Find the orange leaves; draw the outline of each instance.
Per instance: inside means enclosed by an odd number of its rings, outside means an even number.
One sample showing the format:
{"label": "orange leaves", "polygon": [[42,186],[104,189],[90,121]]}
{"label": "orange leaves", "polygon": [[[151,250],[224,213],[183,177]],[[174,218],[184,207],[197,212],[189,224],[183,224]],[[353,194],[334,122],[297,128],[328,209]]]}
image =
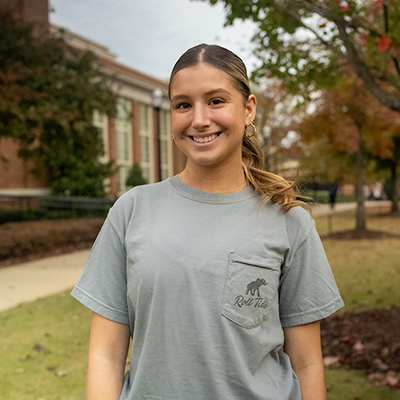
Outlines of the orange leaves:
{"label": "orange leaves", "polygon": [[309,144],[318,142],[321,146],[349,155],[354,154],[358,150],[361,136],[367,150],[374,156],[382,158],[393,159],[393,137],[398,135],[400,127],[400,114],[384,107],[364,89],[360,81],[350,75],[347,79],[343,79],[340,85],[333,90],[321,93],[320,97],[315,102],[315,110],[300,123],[297,130],[300,134],[303,142]]}
{"label": "orange leaves", "polygon": [[392,42],[392,39],[390,35],[386,34],[382,34],[379,38],[378,41],[378,45],[379,51],[383,52],[388,50]]}

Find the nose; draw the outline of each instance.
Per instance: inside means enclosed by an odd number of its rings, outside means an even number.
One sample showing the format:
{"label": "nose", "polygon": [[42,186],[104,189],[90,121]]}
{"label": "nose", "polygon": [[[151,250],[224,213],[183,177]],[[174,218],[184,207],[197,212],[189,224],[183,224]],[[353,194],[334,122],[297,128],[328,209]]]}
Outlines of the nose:
{"label": "nose", "polygon": [[207,111],[207,106],[202,104],[198,104],[198,105],[193,106],[193,112],[192,127],[195,129],[200,130],[206,128],[210,126],[210,119],[208,109]]}

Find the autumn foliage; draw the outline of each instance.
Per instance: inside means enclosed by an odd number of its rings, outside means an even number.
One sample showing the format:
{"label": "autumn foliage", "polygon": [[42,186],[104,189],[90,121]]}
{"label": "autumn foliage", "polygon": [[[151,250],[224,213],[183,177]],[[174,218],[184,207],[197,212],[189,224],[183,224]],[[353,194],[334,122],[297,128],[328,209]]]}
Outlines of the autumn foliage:
{"label": "autumn foliage", "polygon": [[236,19],[251,20],[257,27],[253,40],[256,55],[261,62],[252,76],[256,79],[274,76],[283,80],[292,91],[304,95],[322,87],[329,88],[334,87],[342,72],[347,73],[349,68],[356,74],[367,90],[382,104],[395,111],[400,112],[400,2],[396,0],[293,0],[257,0],[245,1],[223,0],[209,0],[212,4],[220,2],[225,6],[227,24],[232,24]]}

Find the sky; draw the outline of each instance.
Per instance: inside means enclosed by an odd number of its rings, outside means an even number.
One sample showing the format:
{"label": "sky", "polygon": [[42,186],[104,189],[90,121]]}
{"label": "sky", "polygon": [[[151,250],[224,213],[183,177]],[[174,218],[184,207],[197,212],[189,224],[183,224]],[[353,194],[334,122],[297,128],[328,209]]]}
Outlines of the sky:
{"label": "sky", "polygon": [[173,66],[181,54],[189,48],[200,43],[212,43],[221,45],[233,51],[243,59],[250,72],[256,61],[251,54],[252,47],[250,41],[254,31],[254,25],[250,22],[236,21],[233,27],[223,27],[225,20],[225,15],[222,4],[212,6],[207,2],[191,0],[49,0],[52,11],[50,15],[50,22],[108,47],[111,52],[117,55],[118,61],[140,71],[160,79],[167,79]]}

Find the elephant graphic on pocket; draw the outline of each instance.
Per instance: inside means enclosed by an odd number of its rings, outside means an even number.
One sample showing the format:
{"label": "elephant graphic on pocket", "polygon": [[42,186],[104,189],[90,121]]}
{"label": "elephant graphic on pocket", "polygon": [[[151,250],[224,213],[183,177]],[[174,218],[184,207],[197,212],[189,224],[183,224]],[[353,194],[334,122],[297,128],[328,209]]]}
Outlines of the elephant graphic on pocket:
{"label": "elephant graphic on pocket", "polygon": [[247,286],[247,288],[246,295],[250,293],[250,295],[255,296],[256,292],[257,294],[257,296],[260,297],[260,293],[259,289],[261,286],[265,286],[268,284],[266,280],[264,279],[257,278],[255,281],[250,282]]}

